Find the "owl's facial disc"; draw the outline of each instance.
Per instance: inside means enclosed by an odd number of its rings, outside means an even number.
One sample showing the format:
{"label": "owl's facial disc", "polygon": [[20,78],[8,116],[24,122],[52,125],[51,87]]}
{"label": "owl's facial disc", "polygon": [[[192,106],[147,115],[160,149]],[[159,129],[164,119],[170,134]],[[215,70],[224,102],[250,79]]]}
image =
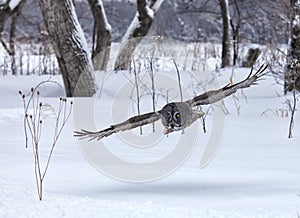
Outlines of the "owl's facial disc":
{"label": "owl's facial disc", "polygon": [[176,130],[178,129],[178,131],[181,126],[180,121],[180,114],[179,112],[175,112],[173,115],[173,117],[171,113],[168,113],[169,122],[168,124],[168,128]]}

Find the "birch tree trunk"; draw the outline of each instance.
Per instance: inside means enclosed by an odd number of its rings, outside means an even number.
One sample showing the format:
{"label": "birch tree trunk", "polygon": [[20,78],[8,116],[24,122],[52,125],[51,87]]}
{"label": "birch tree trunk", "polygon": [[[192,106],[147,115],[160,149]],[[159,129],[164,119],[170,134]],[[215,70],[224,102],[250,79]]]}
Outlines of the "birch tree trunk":
{"label": "birch tree trunk", "polygon": [[93,95],[96,91],[97,87],[95,82],[92,62],[88,55],[88,49],[85,37],[82,29],[78,21],[74,6],[72,0],[39,0],[40,7],[43,15],[47,30],[55,52],[63,79],[67,97],[78,96],[88,97]]}
{"label": "birch tree trunk", "polygon": [[229,29],[230,25],[229,13],[228,0],[219,0],[219,2],[221,10],[222,20],[223,28],[222,47],[222,61],[221,66],[222,68],[230,65],[230,44],[231,46],[230,39],[230,33]]}
{"label": "birch tree trunk", "polygon": [[284,90],[286,94],[288,91],[292,91],[295,89],[299,91],[300,91],[300,0],[290,0],[290,32],[289,43],[287,61],[287,65],[285,73],[285,79]]}
{"label": "birch tree trunk", "polygon": [[128,69],[132,55],[134,51],[140,42],[143,38],[149,31],[156,14],[164,0],[137,0],[137,12],[132,22],[123,38],[121,43],[121,47],[115,64],[115,70],[123,70]]}
{"label": "birch tree trunk", "polygon": [[105,71],[107,67],[108,62],[110,53],[111,41],[111,27],[107,20],[105,11],[102,0],[88,0],[94,19],[93,43],[92,58],[93,63],[95,71],[96,70],[101,70]]}
{"label": "birch tree trunk", "polygon": [[233,60],[232,65],[235,66],[236,66],[238,58],[239,47],[240,39],[239,40],[240,36],[239,33],[241,22],[241,15],[240,10],[238,5],[237,0],[234,0],[234,10],[236,14],[235,13],[236,21],[235,23],[232,18],[231,16],[230,19],[230,23],[232,34],[233,51],[233,55],[232,60]]}

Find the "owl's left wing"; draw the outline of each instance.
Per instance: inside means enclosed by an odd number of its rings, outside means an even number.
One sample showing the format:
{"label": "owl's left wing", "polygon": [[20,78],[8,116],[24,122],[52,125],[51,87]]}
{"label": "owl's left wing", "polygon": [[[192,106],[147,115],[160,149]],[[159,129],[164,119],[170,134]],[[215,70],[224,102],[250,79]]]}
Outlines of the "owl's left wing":
{"label": "owl's left wing", "polygon": [[195,97],[193,99],[186,101],[193,106],[204,105],[211,104],[219,101],[233,94],[239,89],[243,89],[251,86],[257,84],[256,82],[262,77],[266,74],[265,71],[268,66],[268,65],[264,66],[263,64],[254,74],[253,71],[253,67],[251,70],[247,78],[240,82],[233,85],[229,84],[217,90],[209,91],[205,93]]}
{"label": "owl's left wing", "polygon": [[137,127],[149,124],[155,122],[161,118],[160,111],[156,112],[152,112],[132,117],[127,120],[123,122],[118,124],[112,125],[108,128],[98,131],[90,131],[82,129],[79,131],[74,131],[74,136],[78,137],[82,139],[87,138],[90,140],[94,140],[95,139],[99,140],[110,135],[118,132],[123,131],[129,130]]}

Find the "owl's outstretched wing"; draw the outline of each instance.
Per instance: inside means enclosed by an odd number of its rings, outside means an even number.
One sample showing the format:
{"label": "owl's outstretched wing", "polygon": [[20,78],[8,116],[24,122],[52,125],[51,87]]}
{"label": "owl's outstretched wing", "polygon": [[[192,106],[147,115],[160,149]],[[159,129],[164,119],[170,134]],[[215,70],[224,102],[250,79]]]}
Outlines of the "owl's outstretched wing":
{"label": "owl's outstretched wing", "polygon": [[256,82],[261,79],[261,77],[265,75],[266,73],[265,71],[268,66],[268,65],[264,66],[263,64],[254,74],[253,71],[253,67],[251,70],[247,78],[240,82],[235,84],[229,84],[217,90],[215,90],[209,91],[205,93],[195,97],[193,99],[186,101],[190,104],[194,107],[194,106],[211,104],[219,101],[233,94],[239,89],[243,89],[251,86],[257,84]]}
{"label": "owl's outstretched wing", "polygon": [[95,139],[99,140],[110,135],[118,132],[132,129],[141,126],[153,123],[160,119],[161,118],[160,111],[156,112],[152,112],[132,117],[127,120],[123,122],[118,124],[112,125],[108,128],[98,131],[90,131],[82,129],[80,130],[82,131],[75,131],[73,135],[82,139],[87,138],[90,140],[94,140]]}

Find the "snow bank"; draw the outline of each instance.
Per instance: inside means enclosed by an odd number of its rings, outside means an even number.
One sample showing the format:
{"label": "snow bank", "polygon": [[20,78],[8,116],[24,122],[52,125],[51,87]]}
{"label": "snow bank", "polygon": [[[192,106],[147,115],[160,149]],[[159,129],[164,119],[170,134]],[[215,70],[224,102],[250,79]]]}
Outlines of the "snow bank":
{"label": "snow bank", "polygon": [[9,2],[9,6],[11,9],[12,10],[17,6],[18,6],[21,0],[12,0]]}
{"label": "snow bank", "polygon": [[28,189],[21,185],[16,183],[12,183],[6,180],[0,179],[0,192],[1,196],[0,207],[0,217],[29,217],[33,218],[38,217],[50,218],[69,217],[92,217],[110,218],[129,217],[134,218],[167,217],[181,217],[179,218],[192,217],[219,218],[227,217],[230,218],[247,218],[251,217],[256,218],[272,218],[276,217],[287,218],[294,218],[296,213],[288,211],[277,210],[271,211],[264,210],[250,211],[221,210],[205,209],[190,208],[180,207],[172,207],[160,204],[156,204],[151,201],[141,203],[135,202],[114,201],[90,198],[91,197],[81,197],[62,195],[48,194],[42,202],[38,202],[35,190]]}
{"label": "snow bank", "polygon": [[[260,114],[268,109],[273,112],[278,109],[287,110],[284,104],[285,97],[276,95],[281,89],[270,76],[256,86],[246,89],[243,93],[248,97],[246,102],[239,92],[240,115],[237,115],[234,99],[230,97],[225,101],[229,114],[226,118],[226,123],[221,148],[211,163],[205,168],[199,169],[200,158],[209,136],[211,125],[211,114],[207,116],[206,122],[208,133],[200,132],[196,147],[189,159],[182,167],[169,176],[153,183],[132,184],[120,182],[107,177],[93,168],[81,154],[73,134],[74,127],[72,121],[68,122],[56,147],[44,185],[44,200],[39,202],[35,189],[32,150],[24,148],[22,105],[18,90],[26,91],[40,82],[46,80],[48,76],[27,76],[19,77],[8,76],[0,78],[0,217],[121,217],[212,217],[221,218],[250,217],[257,218],[261,217],[280,218],[296,217],[300,210],[300,169],[300,148],[299,144],[300,114],[296,112],[294,135],[294,139],[287,139],[288,118],[272,113]],[[145,162],[153,157],[160,156],[173,147],[172,136],[162,138],[159,146],[147,150],[130,147],[116,136],[112,136],[104,142],[109,148],[129,160],[141,160]],[[103,93],[99,101],[100,105],[99,114],[96,118],[100,128],[104,128],[111,124],[111,103],[115,93],[128,79],[119,74],[112,74],[103,87]],[[64,94],[61,87],[56,84],[46,84],[41,87],[42,101],[51,104],[57,103],[57,98]],[[220,86],[227,84],[232,73],[231,69],[224,69],[218,78]],[[235,69],[233,76],[233,82],[239,81],[249,74],[249,69]],[[45,122],[43,137],[48,139],[53,137],[52,130]],[[46,143],[41,150],[41,158],[45,158],[48,151]],[[50,78],[62,85],[62,77],[56,76]],[[190,78],[182,76],[182,82]]]}

